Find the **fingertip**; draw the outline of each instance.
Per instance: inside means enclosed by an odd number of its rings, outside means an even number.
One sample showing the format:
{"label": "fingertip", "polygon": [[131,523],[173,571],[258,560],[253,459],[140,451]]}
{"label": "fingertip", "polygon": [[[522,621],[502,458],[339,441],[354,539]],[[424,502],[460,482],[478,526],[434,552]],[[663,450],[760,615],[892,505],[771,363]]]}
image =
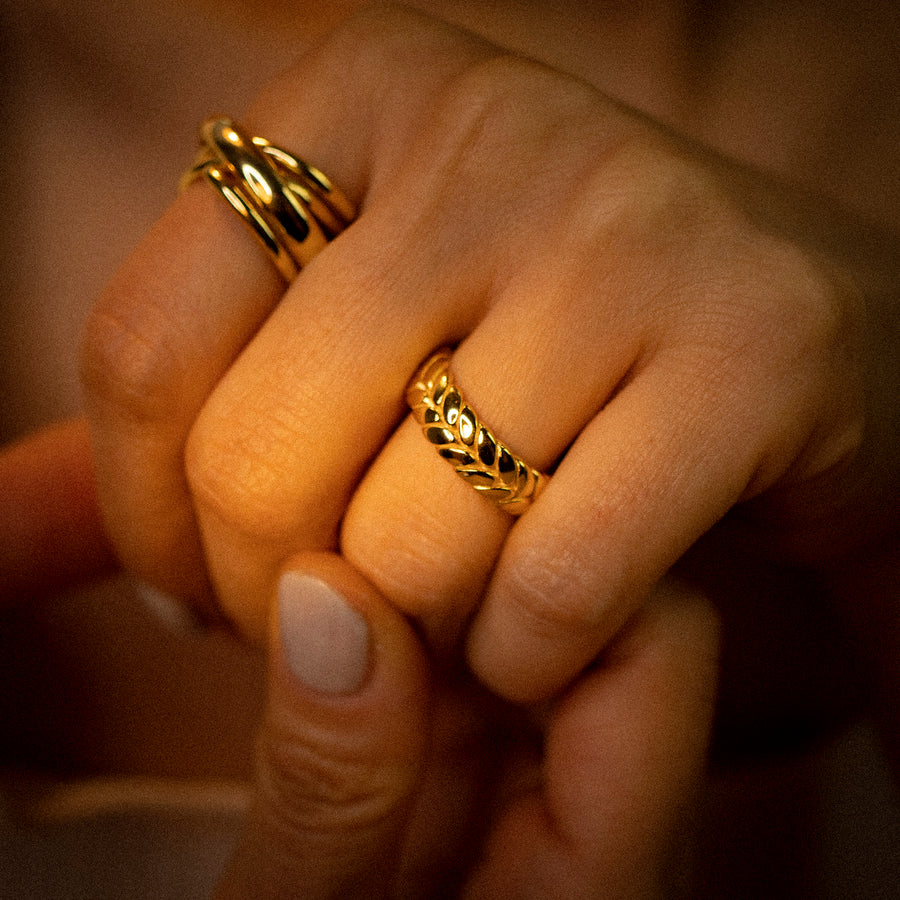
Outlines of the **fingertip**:
{"label": "fingertip", "polygon": [[599,650],[602,640],[594,634],[571,633],[560,646],[558,639],[551,642],[525,625],[513,615],[483,612],[475,621],[467,639],[466,652],[468,665],[479,680],[492,691],[512,703],[529,706],[551,699],[578,675]]}
{"label": "fingertip", "polygon": [[278,629],[282,656],[290,672],[304,687],[329,694],[350,694],[359,690],[366,679],[370,665],[370,631],[366,618],[326,581],[301,571],[287,570],[280,578],[277,591]]}
{"label": "fingertip", "polygon": [[275,592],[271,639],[275,655],[297,690],[307,694],[318,694],[323,702],[330,698],[348,698],[365,693],[373,694],[365,701],[377,704],[401,694],[417,707],[427,694],[427,667],[424,651],[414,630],[400,612],[392,608],[375,587],[339,555],[323,552],[310,552],[291,557],[282,569]]}
{"label": "fingertip", "polygon": [[[597,895],[620,896],[622,885],[648,884],[655,896],[662,886],[681,882],[690,853],[694,805],[707,763],[718,681],[718,619],[709,600],[689,587],[666,579],[656,587],[637,613],[599,658],[596,666],[568,691],[557,709],[555,725],[547,745],[546,777],[557,784],[557,808],[567,811],[557,823],[557,832],[568,835],[574,853],[584,860],[592,881],[605,886]],[[606,879],[610,873],[596,867],[596,860],[616,859],[613,887]],[[598,821],[614,822],[616,827],[598,831],[592,825]],[[594,780],[583,778],[586,772],[605,773]]]}
{"label": "fingertip", "polygon": [[314,552],[289,559],[274,590],[270,635],[271,658],[267,710],[257,757],[257,793],[250,820],[220,888],[220,896],[283,896],[286,885],[306,896],[364,896],[389,883],[399,862],[399,847],[424,762],[428,736],[427,675],[423,654],[409,625],[339,556]]}
{"label": "fingertip", "polygon": [[113,573],[119,568],[98,507],[93,461],[86,424],[82,418],[53,424],[0,449],[0,602],[43,596]]}
{"label": "fingertip", "polygon": [[170,633],[180,638],[191,638],[204,634],[210,626],[196,610],[146,582],[138,579],[133,582],[134,593],[150,615]]}

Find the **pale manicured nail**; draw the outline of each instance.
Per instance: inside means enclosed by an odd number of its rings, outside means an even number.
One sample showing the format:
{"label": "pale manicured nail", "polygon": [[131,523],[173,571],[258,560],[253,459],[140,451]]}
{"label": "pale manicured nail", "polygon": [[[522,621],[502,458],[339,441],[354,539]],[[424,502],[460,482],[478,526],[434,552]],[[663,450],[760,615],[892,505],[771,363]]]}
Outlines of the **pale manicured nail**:
{"label": "pale manicured nail", "polygon": [[198,635],[206,630],[204,624],[190,609],[167,594],[160,591],[143,581],[134,581],[134,587],[135,593],[149,612],[163,625],[170,631],[182,637],[188,637]]}
{"label": "pale manicured nail", "polygon": [[278,607],[280,634],[284,658],[294,676],[308,688],[330,694],[349,694],[359,689],[365,681],[369,666],[369,628],[363,616],[346,602],[343,597],[322,580],[300,573],[288,572],[281,577],[278,588]]}

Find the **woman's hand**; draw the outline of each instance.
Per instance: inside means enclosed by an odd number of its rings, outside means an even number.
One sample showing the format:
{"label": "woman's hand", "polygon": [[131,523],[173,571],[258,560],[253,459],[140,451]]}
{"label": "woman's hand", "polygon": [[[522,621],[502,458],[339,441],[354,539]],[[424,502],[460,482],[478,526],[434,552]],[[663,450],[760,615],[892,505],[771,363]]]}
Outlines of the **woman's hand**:
{"label": "woman's hand", "polygon": [[[761,554],[831,566],[888,533],[897,511],[897,353],[884,296],[897,288],[895,273],[862,263],[863,242],[800,197],[690,145],[579,82],[417,14],[387,7],[356,16],[264,92],[244,124],[322,167],[358,202],[362,214],[283,291],[274,270],[222,201],[200,186],[181,196],[98,302],[87,329],[83,368],[105,517],[125,566],[157,587],[211,613],[216,603],[244,632],[263,639],[269,586],[283,560],[298,551],[338,548],[399,609],[420,618],[436,640],[452,640],[470,617],[469,660],[486,683],[513,700],[550,697],[584,668],[635,613],[663,575],[722,518]],[[516,524],[458,480],[404,413],[404,387],[423,357],[445,344],[456,346],[452,370],[467,399],[500,437],[534,466],[555,469],[549,488]]]}
{"label": "woman's hand", "polygon": [[[539,718],[498,703],[464,676],[432,673],[425,646],[405,618],[341,558],[324,553],[293,557],[280,580],[270,634],[270,671],[266,721],[260,737],[255,803],[217,895],[230,898],[435,897],[656,896],[657,889],[686,873],[674,864],[691,839],[685,831],[703,769],[715,690],[717,625],[705,601],[674,584],[660,590],[600,663]],[[111,562],[91,489],[92,477],[83,422],[48,429],[0,453],[0,523],[32,553],[0,553],[0,601],[28,598],[107,572]],[[54,503],[45,502],[47,484],[56,487]]]}
{"label": "woman's hand", "polygon": [[116,561],[103,527],[98,509],[88,430],[85,420],[72,420],[55,424],[0,449],[0,605],[29,602],[86,583],[116,571]]}
{"label": "woman's hand", "polygon": [[430,680],[424,648],[405,619],[339,557],[309,554],[292,559],[280,582],[277,616],[272,628],[268,712],[260,743],[256,802],[219,894],[223,897],[558,897],[657,897],[686,878],[693,801],[703,773],[715,690],[718,627],[707,603],[673,584],[662,588],[593,670],[587,673],[535,723],[535,717],[501,706],[481,689],[442,673]]}

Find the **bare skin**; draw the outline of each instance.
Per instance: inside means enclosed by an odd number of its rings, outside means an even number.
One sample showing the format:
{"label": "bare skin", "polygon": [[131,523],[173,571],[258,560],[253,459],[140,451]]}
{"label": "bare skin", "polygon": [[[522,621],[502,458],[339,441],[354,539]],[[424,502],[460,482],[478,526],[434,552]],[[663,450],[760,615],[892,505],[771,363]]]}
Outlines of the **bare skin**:
{"label": "bare skin", "polygon": [[[339,556],[310,554],[287,560],[289,576],[314,586],[294,603],[281,602],[269,639],[267,715],[258,743],[257,790],[245,832],[216,892],[222,898],[353,897],[544,897],[562,891],[567,896],[652,897],[680,882],[686,871],[679,861],[684,827],[704,765],[716,679],[717,627],[711,608],[701,598],[672,584],[658,591],[638,622],[611,647],[605,661],[541,719],[503,706],[479,687],[434,671],[426,649],[408,621]],[[34,598],[54,586],[67,587],[109,568],[108,552],[92,490],[82,424],[44,431],[0,455],[0,506],[7,537],[55,548],[41,560],[16,552],[0,554],[0,604]],[[314,622],[308,610],[324,587],[331,611],[337,601],[366,632],[360,669],[351,682],[335,682],[332,660],[342,650],[331,620],[332,647],[311,666],[309,643],[296,630],[297,615],[307,636]],[[51,486],[57,487],[54,504],[37,502]]]}

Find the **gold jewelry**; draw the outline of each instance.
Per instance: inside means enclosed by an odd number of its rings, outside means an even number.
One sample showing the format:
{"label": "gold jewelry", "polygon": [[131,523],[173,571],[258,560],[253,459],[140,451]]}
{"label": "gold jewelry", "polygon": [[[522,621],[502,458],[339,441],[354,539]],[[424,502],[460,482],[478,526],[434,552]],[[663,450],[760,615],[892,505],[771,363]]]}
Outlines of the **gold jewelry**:
{"label": "gold jewelry", "polygon": [[408,386],[406,399],[429,442],[436,446],[439,454],[453,465],[456,472],[477,491],[511,514],[520,515],[535,500],[548,481],[548,476],[531,467],[498,440],[464,400],[453,382],[449,369],[451,354],[448,349],[441,349],[425,361]]}
{"label": "gold jewelry", "polygon": [[221,118],[204,121],[200,131],[200,149],[196,160],[181,179],[180,188],[184,190],[198,178],[205,177],[222,195],[248,226],[270,255],[280,274],[288,281],[355,218],[355,209],[346,197],[322,172],[262,138],[248,136],[231,119]]}
{"label": "gold jewelry", "polygon": [[289,189],[305,203],[329,237],[333,238],[348,226],[356,217],[355,207],[337,186],[320,170],[260,137],[252,137],[252,143],[266,155]]}

